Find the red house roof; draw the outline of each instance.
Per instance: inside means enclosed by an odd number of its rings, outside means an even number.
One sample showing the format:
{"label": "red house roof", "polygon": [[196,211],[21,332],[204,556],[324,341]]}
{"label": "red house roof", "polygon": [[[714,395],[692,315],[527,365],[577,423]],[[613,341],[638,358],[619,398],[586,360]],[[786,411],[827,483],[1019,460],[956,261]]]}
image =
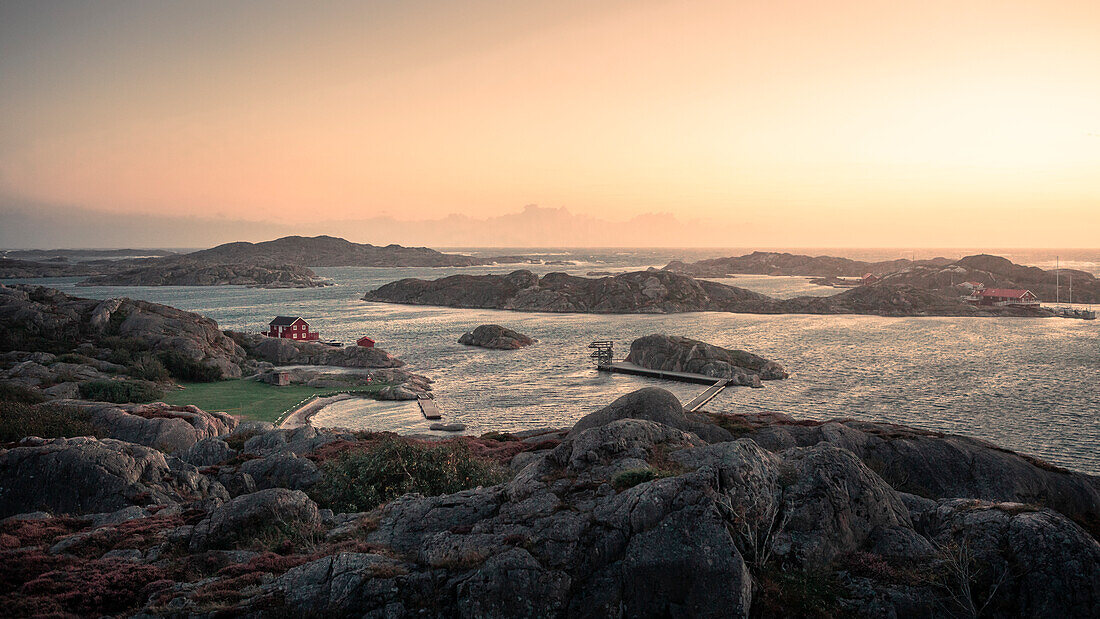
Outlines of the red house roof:
{"label": "red house roof", "polygon": [[1026,295],[1031,294],[1029,290],[1011,289],[985,289],[979,293],[982,297],[989,297],[1016,298],[1022,298]]}
{"label": "red house roof", "polygon": [[289,326],[299,321],[308,324],[300,317],[296,316],[292,317],[286,316],[278,316],[269,323],[270,326]]}

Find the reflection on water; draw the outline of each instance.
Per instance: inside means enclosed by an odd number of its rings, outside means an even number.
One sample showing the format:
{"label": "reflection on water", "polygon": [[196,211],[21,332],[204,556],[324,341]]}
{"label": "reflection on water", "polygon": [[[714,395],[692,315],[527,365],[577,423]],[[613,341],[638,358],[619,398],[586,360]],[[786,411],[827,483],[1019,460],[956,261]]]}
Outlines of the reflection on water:
{"label": "reflection on water", "polygon": [[[668,315],[616,315],[540,314],[374,304],[358,300],[366,290],[403,277],[435,278],[454,273],[508,272],[511,266],[457,269],[316,268],[340,285],[312,290],[261,290],[236,287],[73,288],[73,279],[37,281],[90,297],[131,296],[210,315],[226,328],[258,332],[274,314],[302,314],[326,337],[348,342],[369,334],[382,347],[404,359],[412,371],[432,377],[445,421],[466,423],[470,432],[566,425],[623,394],[643,386],[662,385],[686,401],[703,387],[628,376],[599,374],[589,364],[587,344],[594,339],[615,339],[620,357],[635,337],[657,332],[689,336],[723,346],[743,348],[781,363],[793,374],[789,380],[768,382],[764,389],[729,388],[706,407],[715,411],[777,411],[804,418],[844,417],[900,423],[983,438],[1076,469],[1100,474],[1100,323],[1061,319],[887,318],[864,316],[763,316],[711,313]],[[323,409],[315,418],[316,424],[408,432],[428,430],[416,404],[347,400]],[[537,345],[518,351],[491,351],[458,345],[456,339],[481,323],[500,323],[540,339]],[[839,292],[807,284],[806,278],[742,276],[722,281],[781,297]],[[542,273],[564,268],[540,266],[530,269]],[[591,265],[565,269],[582,275]]]}

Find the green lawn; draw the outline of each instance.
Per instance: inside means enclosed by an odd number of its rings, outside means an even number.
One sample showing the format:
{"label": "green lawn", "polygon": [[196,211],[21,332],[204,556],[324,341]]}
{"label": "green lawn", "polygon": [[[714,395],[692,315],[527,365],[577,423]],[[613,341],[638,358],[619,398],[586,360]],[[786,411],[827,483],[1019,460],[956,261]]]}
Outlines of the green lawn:
{"label": "green lawn", "polygon": [[[251,419],[275,422],[284,411],[313,395],[326,395],[335,393],[340,390],[328,388],[316,388],[303,385],[276,386],[251,380],[238,379],[208,383],[182,383],[183,390],[169,390],[163,398],[166,403],[177,405],[185,405],[192,404],[206,411],[220,411]],[[380,389],[383,385],[379,384],[363,390]]]}

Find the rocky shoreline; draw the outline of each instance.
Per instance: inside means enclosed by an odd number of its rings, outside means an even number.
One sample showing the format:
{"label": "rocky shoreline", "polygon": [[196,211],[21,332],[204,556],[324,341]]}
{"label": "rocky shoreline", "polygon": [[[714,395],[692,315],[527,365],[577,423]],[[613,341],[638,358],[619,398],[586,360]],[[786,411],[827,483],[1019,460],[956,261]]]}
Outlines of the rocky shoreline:
{"label": "rocky shoreline", "polygon": [[[300,428],[287,430],[185,408],[88,406],[117,420],[100,438],[28,438],[0,449],[0,570],[9,586],[0,596],[10,614],[63,613],[162,616],[281,614],[486,617],[703,615],[777,617],[795,614],[954,617],[982,608],[998,616],[1093,617],[1100,604],[1100,478],[1067,471],[974,439],[868,422],[796,420],[782,415],[690,414],[664,389],[645,389],[622,397],[565,429],[428,441],[414,437]],[[420,493],[370,496],[374,476],[391,458],[425,467],[403,479]],[[439,453],[475,468],[459,475],[472,481],[449,490],[423,475]],[[346,494],[347,479],[358,479],[359,494]]]}
{"label": "rocky shoreline", "polygon": [[641,271],[589,279],[556,272],[539,277],[530,271],[520,270],[506,275],[459,275],[433,280],[409,278],[389,283],[365,294],[363,300],[374,302],[536,312],[576,313],[674,313],[708,311],[761,314],[864,314],[886,316],[995,316],[1044,317],[1053,315],[1049,310],[1036,308],[1011,308],[975,307],[961,301],[958,294],[886,282],[856,288],[828,297],[803,296],[790,299],[778,299],[744,289],[662,270]]}
{"label": "rocky shoreline", "polygon": [[[389,385],[373,396],[385,399],[411,399],[430,390],[430,380],[402,369],[403,362],[379,347],[340,347],[220,330],[216,322],[204,316],[159,304],[122,298],[99,300],[72,297],[54,289],[29,285],[0,286],[0,358],[0,389],[17,390],[23,398],[41,399],[116,398],[111,401],[150,401],[178,380],[206,382],[250,376],[259,379],[283,366],[311,366],[288,372],[293,382],[319,387],[358,388],[374,382]],[[340,371],[349,367],[360,372]]]}

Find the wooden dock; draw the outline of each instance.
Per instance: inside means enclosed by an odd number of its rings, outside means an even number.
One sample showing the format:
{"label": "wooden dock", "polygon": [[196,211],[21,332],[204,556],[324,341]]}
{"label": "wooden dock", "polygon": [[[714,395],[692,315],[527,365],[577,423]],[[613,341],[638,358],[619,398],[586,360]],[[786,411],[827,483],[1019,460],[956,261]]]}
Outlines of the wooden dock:
{"label": "wooden dock", "polygon": [[431,420],[438,420],[442,419],[440,409],[433,399],[422,396],[418,396],[417,400],[420,408],[425,418]]}
{"label": "wooden dock", "polygon": [[708,388],[684,405],[684,410],[688,412],[695,412],[712,400],[729,385],[731,379],[725,378],[717,378],[700,374],[674,371],[658,370],[647,368],[628,362],[613,362],[609,363],[602,363],[597,366],[600,371],[628,374],[660,379],[710,385]]}
{"label": "wooden dock", "polygon": [[598,366],[598,370],[616,373],[622,373],[683,382],[712,385],[717,379],[715,377],[692,373],[650,369],[627,362],[614,362],[609,364],[602,364]]}

